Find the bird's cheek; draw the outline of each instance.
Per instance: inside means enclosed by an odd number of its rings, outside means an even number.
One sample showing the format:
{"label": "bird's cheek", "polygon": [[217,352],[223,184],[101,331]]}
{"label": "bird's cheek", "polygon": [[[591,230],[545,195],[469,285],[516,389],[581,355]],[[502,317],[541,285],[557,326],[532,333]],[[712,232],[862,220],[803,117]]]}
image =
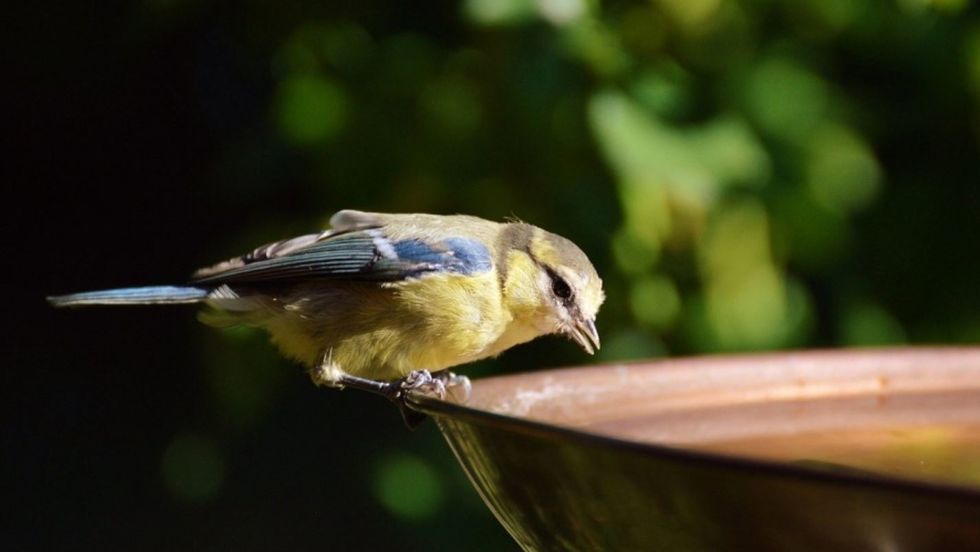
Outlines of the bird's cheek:
{"label": "bird's cheek", "polygon": [[541,335],[556,333],[560,328],[560,322],[555,317],[548,315],[541,315],[528,322]]}
{"label": "bird's cheek", "polygon": [[565,331],[565,329],[569,327],[571,323],[571,320],[564,316],[557,316],[550,318],[548,325],[548,333],[560,333]]}

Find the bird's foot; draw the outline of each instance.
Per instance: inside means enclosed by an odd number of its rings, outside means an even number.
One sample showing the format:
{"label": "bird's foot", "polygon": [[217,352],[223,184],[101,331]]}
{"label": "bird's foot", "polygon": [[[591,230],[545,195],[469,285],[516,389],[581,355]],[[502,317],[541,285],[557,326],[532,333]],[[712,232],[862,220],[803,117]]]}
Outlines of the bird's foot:
{"label": "bird's foot", "polygon": [[405,397],[410,392],[419,392],[429,395],[433,395],[443,401],[449,394],[461,402],[466,402],[469,398],[472,386],[468,377],[457,375],[449,371],[442,371],[432,374],[426,370],[418,370],[410,373],[403,378],[391,383],[393,394],[388,398],[398,405],[407,426],[412,429],[416,428],[427,416],[413,409],[406,404]]}
{"label": "bird's foot", "polygon": [[402,394],[414,391],[434,395],[441,399],[445,397],[446,389],[446,382],[438,375],[434,376],[427,370],[417,370],[410,373],[401,379],[396,381]]}
{"label": "bird's foot", "polygon": [[433,395],[443,401],[450,393],[456,398],[462,397],[462,403],[469,399],[472,387],[468,377],[459,375],[446,370],[437,372],[433,374],[426,370],[418,370],[410,373],[402,379],[391,382],[394,386],[392,399],[399,399],[406,393],[416,391],[426,394]]}

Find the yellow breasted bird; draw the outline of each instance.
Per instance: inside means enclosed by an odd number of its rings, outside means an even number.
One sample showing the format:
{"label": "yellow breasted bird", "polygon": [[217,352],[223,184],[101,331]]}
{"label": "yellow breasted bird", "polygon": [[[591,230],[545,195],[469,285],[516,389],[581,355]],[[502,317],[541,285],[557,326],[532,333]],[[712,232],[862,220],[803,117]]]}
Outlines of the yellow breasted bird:
{"label": "yellow breasted bird", "polygon": [[305,364],[317,382],[339,387],[358,387],[397,397],[405,388],[443,382],[427,374],[494,355],[545,334],[566,334],[591,355],[600,343],[594,320],[604,297],[601,280],[586,255],[570,240],[522,222],[499,223],[464,215],[386,214],[344,210],[331,217],[331,229],[262,246],[247,254],[196,272],[188,285],[143,287],[78,293],[47,298],[55,306],[204,303],[207,307],[199,317],[212,325],[245,324],[267,330],[282,353]]}

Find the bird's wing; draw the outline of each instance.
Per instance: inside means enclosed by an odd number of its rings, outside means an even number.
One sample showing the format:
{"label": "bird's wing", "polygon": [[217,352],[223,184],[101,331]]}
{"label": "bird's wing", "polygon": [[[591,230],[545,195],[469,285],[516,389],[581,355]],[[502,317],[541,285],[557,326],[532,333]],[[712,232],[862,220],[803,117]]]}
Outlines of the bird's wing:
{"label": "bird's wing", "polygon": [[486,271],[492,269],[492,256],[484,244],[470,237],[456,237],[435,241],[419,239],[390,239],[382,227],[355,227],[302,236],[262,246],[250,253],[195,273],[193,283],[212,284],[257,283],[290,280],[329,279],[376,281],[396,281],[433,272],[451,272],[467,274]]}

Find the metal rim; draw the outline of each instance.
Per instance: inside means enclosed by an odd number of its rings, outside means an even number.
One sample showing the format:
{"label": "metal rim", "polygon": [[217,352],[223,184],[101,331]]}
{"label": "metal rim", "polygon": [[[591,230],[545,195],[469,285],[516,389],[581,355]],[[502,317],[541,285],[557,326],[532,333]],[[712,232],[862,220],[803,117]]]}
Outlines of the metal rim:
{"label": "metal rim", "polygon": [[[975,487],[875,473],[831,472],[807,466],[762,459],[638,442],[529,419],[477,409],[418,393],[410,393],[406,398],[406,403],[415,410],[434,417],[444,417],[474,423],[478,425],[559,440],[564,440],[588,446],[607,448],[637,454],[649,455],[672,461],[758,474],[764,473],[779,477],[815,481],[849,487],[862,487],[904,493],[926,494],[944,498],[980,503],[980,487]],[[912,348],[907,350],[923,352],[934,351],[978,350],[973,348]],[[738,357],[743,355],[732,355],[726,358]]]}

